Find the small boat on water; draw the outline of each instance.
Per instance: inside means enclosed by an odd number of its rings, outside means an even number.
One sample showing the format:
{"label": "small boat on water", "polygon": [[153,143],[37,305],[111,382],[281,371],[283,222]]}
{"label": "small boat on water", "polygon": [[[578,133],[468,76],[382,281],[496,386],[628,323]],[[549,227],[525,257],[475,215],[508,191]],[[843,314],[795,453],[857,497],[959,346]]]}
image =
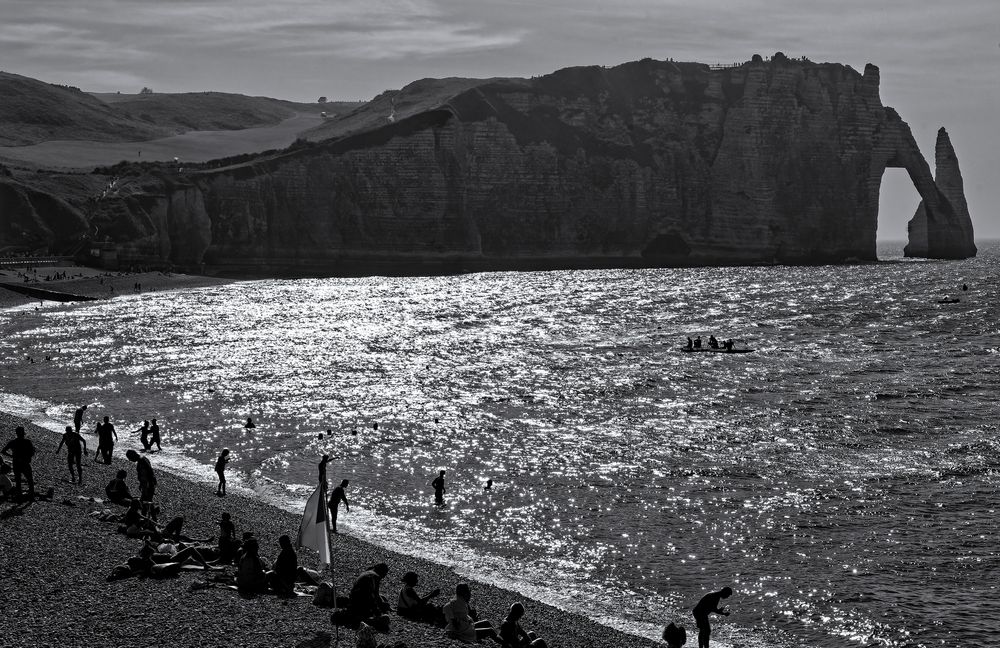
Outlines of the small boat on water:
{"label": "small boat on water", "polygon": [[754,352],[756,349],[748,348],[733,348],[728,350],[722,347],[718,348],[705,347],[695,348],[681,347],[680,351],[688,353],[709,352],[714,353],[721,353],[725,354],[730,353],[736,354],[741,353],[747,353]]}
{"label": "small boat on water", "polygon": [[942,304],[959,303],[961,300],[958,298],[943,298],[945,299],[940,299],[939,298],[938,303]]}

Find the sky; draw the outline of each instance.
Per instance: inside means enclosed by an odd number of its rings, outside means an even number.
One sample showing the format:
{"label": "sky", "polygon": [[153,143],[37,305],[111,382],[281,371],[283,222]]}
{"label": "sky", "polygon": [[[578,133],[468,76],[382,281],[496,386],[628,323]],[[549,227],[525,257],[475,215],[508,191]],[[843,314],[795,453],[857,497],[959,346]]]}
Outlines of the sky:
{"label": "sky", "polygon": [[[895,108],[909,125],[932,169],[937,128],[946,126],[958,155],[977,239],[1000,238],[1000,40],[1000,0],[697,0],[549,0],[484,2],[480,0],[0,0],[0,70],[96,92],[136,92],[146,85],[158,92],[220,91],[312,102],[322,95],[332,100],[363,100],[424,77],[536,76],[574,65],[612,65],[646,57],[710,63],[745,62],[755,53],[767,56],[778,51],[819,62],[840,62],[862,71],[867,62],[880,66],[882,102]],[[901,240],[919,199],[903,170],[888,170],[884,176],[878,238]]]}

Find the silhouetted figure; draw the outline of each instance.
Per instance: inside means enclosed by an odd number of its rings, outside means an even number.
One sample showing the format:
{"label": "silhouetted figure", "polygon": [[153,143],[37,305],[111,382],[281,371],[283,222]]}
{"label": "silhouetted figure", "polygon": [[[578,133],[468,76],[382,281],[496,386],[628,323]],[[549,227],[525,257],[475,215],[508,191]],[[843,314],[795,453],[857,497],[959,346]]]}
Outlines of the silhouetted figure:
{"label": "silhouetted figure", "polygon": [[968,291],[968,289],[969,289],[967,284],[963,283],[962,290],[964,291]]}
{"label": "silhouetted figure", "polygon": [[243,551],[239,561],[236,580],[237,586],[240,591],[247,593],[262,593],[267,591],[267,566],[259,556],[259,545],[256,538],[250,537],[243,545]]}
{"label": "silhouetted figure", "polygon": [[151,421],[149,443],[148,449],[151,450],[153,445],[156,445],[158,451],[162,451],[161,445],[160,428],[157,423],[157,419],[153,418]]}
{"label": "silhouetted figure", "polygon": [[384,563],[378,563],[371,566],[359,575],[352,586],[349,596],[348,615],[355,623],[382,616],[390,608],[379,592],[381,582],[389,572],[389,567]]}
{"label": "silhouetted figure", "polygon": [[136,431],[140,436],[140,442],[144,449],[148,451],[150,449],[149,436],[150,432],[148,420],[144,420],[141,428]]}
{"label": "silhouetted figure", "polygon": [[710,336],[708,344],[710,348],[714,349],[718,349],[719,347],[719,343],[717,339],[716,339],[714,335],[710,335]]}
{"label": "silhouetted figure", "polygon": [[681,648],[686,642],[686,631],[683,627],[679,627],[671,622],[664,628],[663,635],[663,639],[666,643],[668,648]]}
{"label": "silhouetted figure", "polygon": [[110,464],[114,445],[118,438],[114,425],[109,421],[109,417],[105,416],[102,423],[97,426],[95,432],[98,437],[98,450],[106,465]]}
{"label": "silhouetted figure", "polygon": [[230,459],[229,455],[230,451],[227,449],[223,449],[215,465],[215,471],[218,475],[219,481],[217,488],[217,496],[226,496],[226,486],[225,469]]}
{"label": "silhouetted figure", "polygon": [[298,574],[298,567],[297,556],[289,536],[284,534],[278,538],[280,550],[271,570],[266,573],[268,584],[273,591],[280,596],[290,597],[295,595],[294,587]]}
{"label": "silhouetted figure", "polygon": [[711,628],[709,621],[709,614],[714,613],[729,616],[729,612],[724,609],[719,607],[720,601],[731,596],[732,592],[731,588],[725,587],[719,591],[710,593],[702,597],[698,604],[693,608],[693,615],[699,630],[699,648],[709,648],[709,643]]}
{"label": "silhouetted figure", "polygon": [[422,597],[415,589],[419,581],[417,572],[407,571],[401,579],[404,584],[398,598],[396,611],[399,616],[410,620],[429,623],[443,623],[443,614],[440,607],[428,602],[440,594],[440,589],[435,589]]}
{"label": "silhouetted figure", "polygon": [[688,337],[687,338],[687,344],[686,348],[691,351],[694,347],[694,346],[692,338]]}
{"label": "silhouetted figure", "polygon": [[219,562],[226,564],[231,563],[237,556],[241,548],[242,544],[236,537],[236,531],[235,526],[231,519],[231,515],[227,512],[222,512],[219,523],[220,531],[218,543],[219,555]]}
{"label": "silhouetted figure", "polygon": [[731,339],[727,339],[723,344],[724,347],[726,351],[732,351],[734,347],[734,341]]}
{"label": "silhouetted figure", "polygon": [[140,491],[140,500],[144,502],[151,502],[155,494],[155,490],[157,482],[149,458],[140,455],[134,450],[130,449],[125,453],[128,460],[136,463],[136,468]]}
{"label": "silhouetted figure", "polygon": [[255,425],[251,417],[247,417],[244,427],[246,429],[251,429],[255,428]]}
{"label": "silhouetted figure", "polygon": [[16,426],[15,431],[15,438],[9,441],[0,452],[12,458],[11,465],[14,477],[16,491],[21,492],[22,477],[27,482],[29,491],[29,499],[35,499],[35,493],[31,460],[35,453],[35,449],[31,441],[26,438],[23,426]]}
{"label": "silhouetted figure", "polygon": [[343,502],[346,511],[349,512],[349,504],[345,492],[349,484],[349,480],[344,479],[340,485],[334,488],[330,496],[327,504],[330,511],[331,529],[332,533],[338,533],[337,526],[337,521],[340,503]]}
{"label": "silhouetted figure", "polygon": [[448,636],[466,643],[475,643],[481,639],[486,638],[498,639],[497,633],[488,621],[477,621],[474,609],[470,607],[471,595],[471,587],[466,583],[458,583],[455,589],[455,597],[444,606],[443,611],[446,623],[445,631]]}
{"label": "silhouetted figure", "polygon": [[118,470],[115,478],[108,483],[105,489],[106,496],[109,501],[115,504],[124,505],[128,506],[135,499],[126,482],[127,472],[124,470]]}
{"label": "silhouetted figure", "polygon": [[500,626],[499,635],[501,641],[505,647],[514,648],[547,648],[544,640],[538,637],[532,632],[526,632],[519,623],[525,612],[523,605],[519,601],[511,605],[507,616]]}
{"label": "silhouetted figure", "polygon": [[438,476],[433,480],[431,484],[434,490],[435,496],[435,505],[441,506],[444,505],[445,481],[444,477],[447,472],[444,470],[440,470]]}
{"label": "silhouetted figure", "polygon": [[694,340],[694,348],[699,350],[702,346],[702,341],[700,336],[696,336]]}
{"label": "silhouetted figure", "polygon": [[318,479],[319,483],[326,487],[328,483],[327,480],[327,467],[330,460],[329,454],[323,454],[318,465]]}
{"label": "silhouetted figure", "polygon": [[84,438],[70,426],[66,426],[65,431],[55,452],[58,454],[59,450],[65,445],[67,449],[67,462],[71,478],[71,483],[76,482],[76,476],[74,473],[74,464],[79,478],[79,483],[82,484],[82,464],[81,457],[87,453],[86,442]]}
{"label": "silhouetted figure", "polygon": [[484,491],[488,492],[492,490],[493,483],[493,479],[488,479],[484,487]]}
{"label": "silhouetted figure", "polygon": [[82,422],[84,414],[87,409],[88,405],[83,405],[77,409],[74,413],[74,427],[76,432],[79,433],[82,427]]}

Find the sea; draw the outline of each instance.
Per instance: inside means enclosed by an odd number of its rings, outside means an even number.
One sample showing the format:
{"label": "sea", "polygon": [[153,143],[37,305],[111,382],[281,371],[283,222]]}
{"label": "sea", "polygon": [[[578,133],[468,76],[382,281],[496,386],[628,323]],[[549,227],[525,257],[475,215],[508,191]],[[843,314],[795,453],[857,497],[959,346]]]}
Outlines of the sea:
{"label": "sea", "polygon": [[[350,512],[341,514],[340,530],[393,549],[451,565],[461,574],[494,582],[637,635],[657,638],[667,621],[684,625],[696,644],[691,608],[709,591],[732,586],[727,616],[714,623],[713,644],[724,647],[920,647],[1000,644],[1000,542],[996,514],[1000,476],[1000,242],[986,241],[972,260],[906,260],[900,244],[880,244],[878,263],[804,267],[732,267],[487,273],[432,277],[385,277],[247,281],[184,291],[125,295],[93,303],[31,305],[0,311],[0,407],[58,431],[87,403],[86,429],[110,415],[126,447],[140,448],[136,428],[154,416],[162,428],[163,452],[151,454],[154,466],[215,486],[214,461],[223,447],[231,450],[230,486],[299,512],[316,481],[318,458],[330,454],[329,481],[349,480]],[[750,353],[686,353],[686,339],[728,338]],[[435,506],[430,481],[446,470],[445,506]]]}

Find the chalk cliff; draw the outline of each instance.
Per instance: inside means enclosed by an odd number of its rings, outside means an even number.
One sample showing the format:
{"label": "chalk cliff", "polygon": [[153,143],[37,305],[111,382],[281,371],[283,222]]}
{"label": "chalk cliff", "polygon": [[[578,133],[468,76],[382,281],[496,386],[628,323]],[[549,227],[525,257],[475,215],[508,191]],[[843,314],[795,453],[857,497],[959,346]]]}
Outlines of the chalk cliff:
{"label": "chalk cliff", "polygon": [[[420,102],[421,108],[352,132],[219,168],[126,170],[129,195],[105,197],[85,208],[97,234],[118,242],[123,258],[233,271],[348,273],[506,268],[765,263],[811,263],[874,259],[880,182],[885,167],[905,167],[923,201],[910,229],[910,255],[961,259],[976,253],[953,149],[939,140],[936,183],[905,122],[879,99],[879,69],[869,64],[862,75],[847,66],[788,60],[781,54],[721,70],[700,64],[645,60],[610,68],[569,68],[537,79],[497,79],[432,86],[438,95]],[[408,89],[385,100],[403,106]]]}

